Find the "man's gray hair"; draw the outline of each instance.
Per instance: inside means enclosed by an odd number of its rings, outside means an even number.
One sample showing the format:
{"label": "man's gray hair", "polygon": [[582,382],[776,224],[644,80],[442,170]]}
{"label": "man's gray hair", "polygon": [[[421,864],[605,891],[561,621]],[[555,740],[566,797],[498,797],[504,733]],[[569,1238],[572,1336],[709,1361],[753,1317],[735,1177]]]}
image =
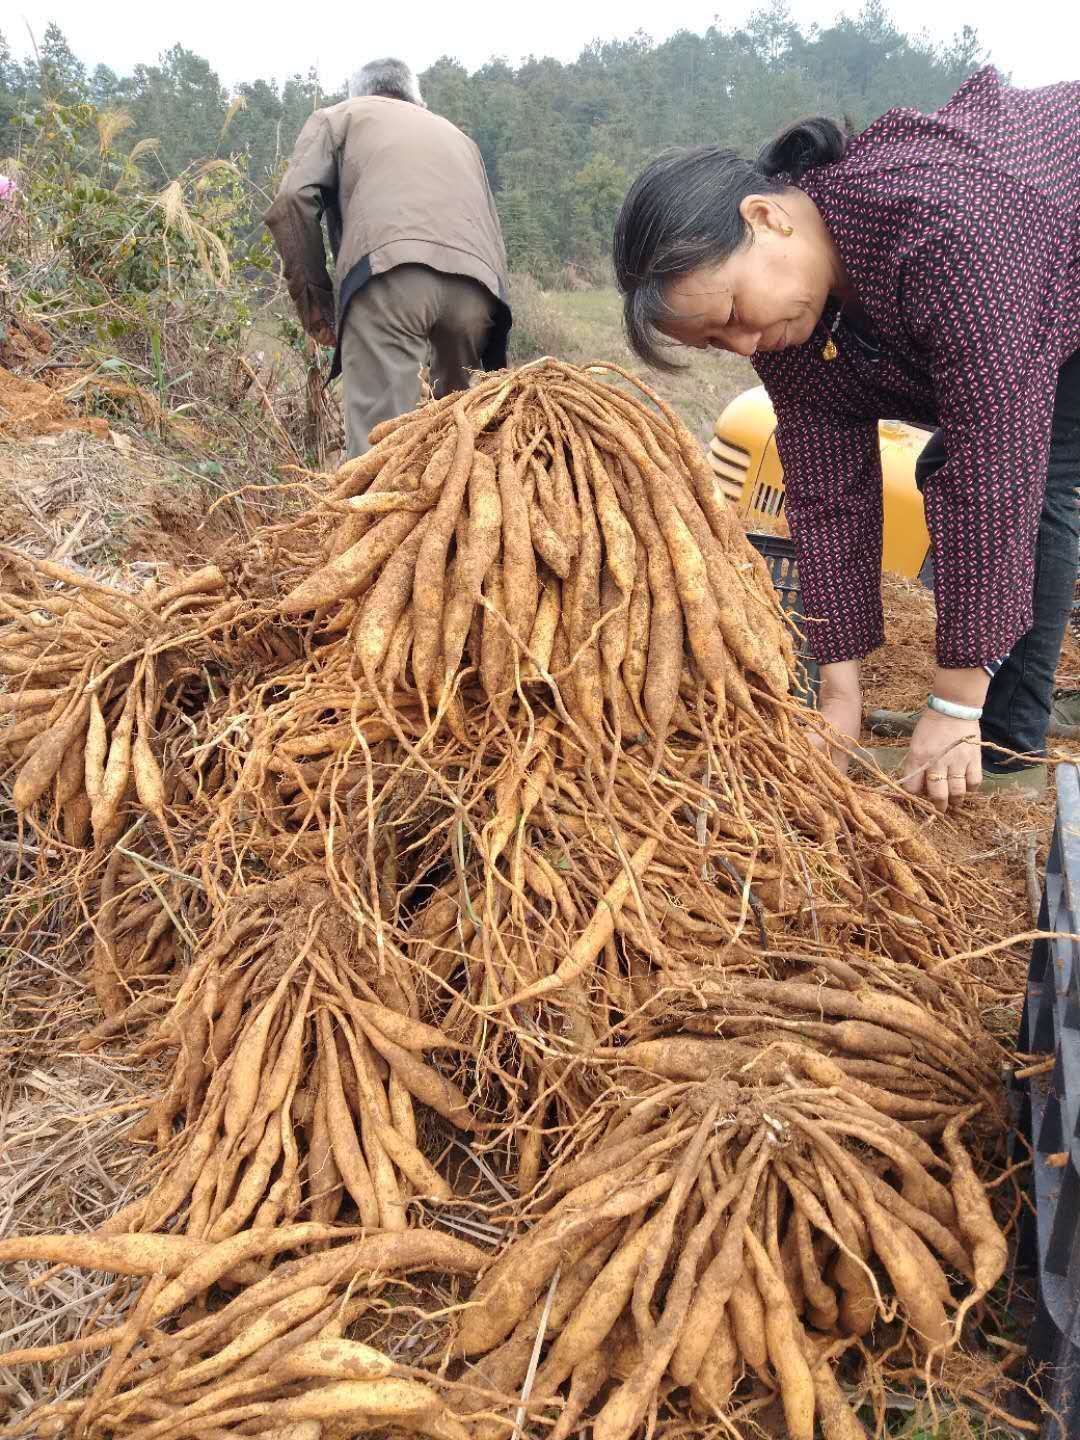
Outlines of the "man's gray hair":
{"label": "man's gray hair", "polygon": [[377,96],[402,100],[423,107],[424,103],[416,76],[407,63],[395,58],[384,58],[369,62],[353,74],[350,81],[350,96],[354,98],[369,96]]}

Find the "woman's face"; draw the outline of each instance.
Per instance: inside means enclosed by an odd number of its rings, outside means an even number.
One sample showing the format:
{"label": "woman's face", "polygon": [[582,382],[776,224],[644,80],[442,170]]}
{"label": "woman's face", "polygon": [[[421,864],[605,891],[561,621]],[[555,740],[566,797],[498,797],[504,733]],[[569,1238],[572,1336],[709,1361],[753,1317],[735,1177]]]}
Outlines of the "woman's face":
{"label": "woman's face", "polygon": [[809,341],[820,319],[831,289],[837,284],[834,253],[815,206],[804,210],[804,196],[748,196],[740,209],[753,238],[722,263],[703,267],[669,282],[663,292],[671,315],[661,325],[665,334],[678,343],[695,348],[718,348],[742,355],[780,350]]}

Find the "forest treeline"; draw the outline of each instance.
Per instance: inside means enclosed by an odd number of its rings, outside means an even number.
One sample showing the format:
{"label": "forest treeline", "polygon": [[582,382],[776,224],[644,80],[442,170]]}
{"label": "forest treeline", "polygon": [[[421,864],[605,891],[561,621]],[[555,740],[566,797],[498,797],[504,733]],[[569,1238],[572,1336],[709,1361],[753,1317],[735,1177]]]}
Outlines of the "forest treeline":
{"label": "forest treeline", "polygon": [[[715,24],[700,34],[683,31],[659,42],[641,33],[626,39],[594,42],[570,63],[533,56],[516,65],[496,57],[471,73],[452,57],[443,57],[420,75],[427,103],[473,136],[483,154],[499,206],[512,267],[551,285],[571,274],[594,278],[603,271],[615,212],[630,181],[647,159],[668,145],[718,141],[748,152],[792,118],[818,112],[845,117],[857,128],[896,104],[931,110],[987,58],[974,28],[945,41],[905,34],[879,0],[869,0],[860,11],[827,27],[800,28],[781,3],[760,10],[741,29]],[[250,184],[252,219],[275,186],[301,125],[313,109],[345,97],[345,81],[329,90],[314,72],[293,75],[282,84],[258,77],[228,86],[206,59],[179,45],[127,75],[79,60],[61,30],[51,23],[28,58],[20,61],[0,34],[0,165],[34,145],[34,117],[49,108],[88,105],[108,117],[110,155],[119,176],[132,154],[146,187],[166,182],[207,157],[227,158],[241,166]]]}

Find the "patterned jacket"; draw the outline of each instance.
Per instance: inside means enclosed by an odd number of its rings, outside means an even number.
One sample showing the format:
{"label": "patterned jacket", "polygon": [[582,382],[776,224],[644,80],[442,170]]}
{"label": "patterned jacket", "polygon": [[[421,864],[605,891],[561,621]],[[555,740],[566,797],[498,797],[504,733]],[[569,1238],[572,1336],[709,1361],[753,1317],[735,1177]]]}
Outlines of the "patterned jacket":
{"label": "patterned jacket", "polygon": [[925,489],[926,511],[934,548],[938,660],[944,666],[977,666],[1005,654],[1032,623],[1034,545],[1044,490],[1057,370],[1080,346],[1080,82],[1032,90],[1012,89],[990,67],[975,74],[941,110],[929,115],[902,109],[888,112],[854,140],[841,160],[812,170],[797,183],[819,208],[876,334],[876,343],[862,343],[841,318],[834,337],[840,354],[829,363],[821,355],[837,310],[830,305],[809,343],[752,359],[775,405],[790,524],[797,549],[810,640],[823,663],[863,657],[884,640],[880,588],[882,500],[876,421],[889,417],[942,427],[948,459]]}

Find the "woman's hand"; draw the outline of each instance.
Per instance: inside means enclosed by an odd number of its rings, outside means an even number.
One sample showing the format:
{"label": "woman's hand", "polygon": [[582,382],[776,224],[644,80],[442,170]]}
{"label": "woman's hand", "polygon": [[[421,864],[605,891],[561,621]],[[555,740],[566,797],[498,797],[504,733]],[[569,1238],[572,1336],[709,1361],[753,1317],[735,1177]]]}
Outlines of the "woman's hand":
{"label": "woman's hand", "polygon": [[[954,719],[928,708],[915,727],[900,783],[912,794],[926,794],[940,812],[963,802],[966,795],[978,789],[982,779],[981,746],[978,722]],[[940,698],[978,709],[983,705],[989,681],[983,669],[939,669],[936,673],[933,693]]]}
{"label": "woman's hand", "polygon": [[982,779],[981,748],[977,723],[952,718],[929,709],[923,714],[914,731],[904,766],[901,784],[913,795],[925,793],[939,811],[944,812],[978,789]]}
{"label": "woman's hand", "polygon": [[[818,712],[838,733],[857,743],[861,731],[862,711],[862,695],[858,660],[821,665]],[[810,733],[811,742],[816,748],[827,751],[834,764],[842,771],[847,771],[850,757],[846,749],[830,745],[824,732],[813,729]]]}

